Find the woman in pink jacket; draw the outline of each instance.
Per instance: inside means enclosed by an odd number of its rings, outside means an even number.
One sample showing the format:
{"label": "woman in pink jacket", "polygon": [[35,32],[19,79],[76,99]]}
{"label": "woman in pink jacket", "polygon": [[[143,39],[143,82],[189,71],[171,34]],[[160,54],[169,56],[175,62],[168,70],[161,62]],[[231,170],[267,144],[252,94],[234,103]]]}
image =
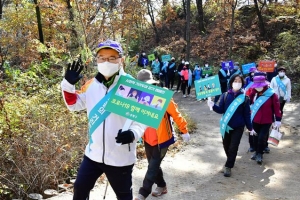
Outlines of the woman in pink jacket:
{"label": "woman in pink jacket", "polygon": [[186,98],[186,93],[185,95],[187,84],[188,86],[189,72],[189,62],[185,62],[185,66],[184,64],[182,71],[181,69],[181,88],[183,93],[183,97]]}

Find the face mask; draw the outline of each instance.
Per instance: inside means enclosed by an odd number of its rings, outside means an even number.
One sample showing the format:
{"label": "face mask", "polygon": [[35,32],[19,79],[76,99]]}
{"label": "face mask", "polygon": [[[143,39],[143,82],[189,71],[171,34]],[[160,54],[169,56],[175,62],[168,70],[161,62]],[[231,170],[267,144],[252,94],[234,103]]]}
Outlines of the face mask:
{"label": "face mask", "polygon": [[285,75],[285,72],[279,72],[279,76],[282,77]]}
{"label": "face mask", "polygon": [[208,67],[208,64],[205,64],[205,67]]}
{"label": "face mask", "polygon": [[182,61],[182,64],[186,63],[184,62],[186,61]]}
{"label": "face mask", "polygon": [[119,63],[112,63],[105,61],[107,62],[99,63],[97,64],[98,70],[102,75],[106,77],[110,77],[116,73],[119,69]]}
{"label": "face mask", "polygon": [[263,87],[258,87],[260,88],[255,88],[255,90],[258,90],[256,91],[261,92],[263,89]]}
{"label": "face mask", "polygon": [[233,82],[232,87],[234,90],[238,90],[242,87],[242,83]]}

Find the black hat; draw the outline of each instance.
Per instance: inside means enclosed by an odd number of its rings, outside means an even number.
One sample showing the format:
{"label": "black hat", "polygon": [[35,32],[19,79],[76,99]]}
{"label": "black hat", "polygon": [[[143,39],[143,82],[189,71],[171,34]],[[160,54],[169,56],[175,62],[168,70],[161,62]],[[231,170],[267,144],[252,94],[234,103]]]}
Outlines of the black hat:
{"label": "black hat", "polygon": [[286,71],[286,68],[282,66],[282,67],[277,68],[277,71],[281,71],[282,70]]}

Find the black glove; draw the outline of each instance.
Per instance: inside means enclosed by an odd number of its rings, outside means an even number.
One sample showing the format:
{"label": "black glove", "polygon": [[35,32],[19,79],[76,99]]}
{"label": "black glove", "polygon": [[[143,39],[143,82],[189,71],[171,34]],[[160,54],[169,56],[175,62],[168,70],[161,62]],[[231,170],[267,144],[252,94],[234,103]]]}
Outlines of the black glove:
{"label": "black glove", "polygon": [[83,67],[84,67],[80,58],[76,61],[73,61],[72,66],[71,63],[68,64],[67,69],[65,74],[65,78],[70,84],[75,85],[82,77],[82,75],[80,74],[83,69]]}
{"label": "black glove", "polygon": [[115,137],[116,141],[116,143],[128,144],[133,142],[135,138],[133,132],[130,130],[124,131],[123,132],[121,128],[118,133],[117,137]]}

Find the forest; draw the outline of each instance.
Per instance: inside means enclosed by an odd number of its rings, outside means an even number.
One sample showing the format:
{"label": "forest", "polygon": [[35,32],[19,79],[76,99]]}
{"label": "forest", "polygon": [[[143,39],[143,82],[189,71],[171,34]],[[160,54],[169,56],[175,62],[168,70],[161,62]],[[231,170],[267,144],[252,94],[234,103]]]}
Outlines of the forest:
{"label": "forest", "polygon": [[109,39],[120,41],[125,52],[125,70],[134,76],[140,68],[129,64],[131,59],[142,52],[149,54],[156,53],[160,55],[171,54],[179,64],[182,58],[189,61],[193,67],[196,62],[202,65],[209,63],[217,71],[221,61],[232,60],[242,64],[264,60],[273,60],[287,68],[287,75],[291,78],[293,99],[297,99],[300,93],[300,54],[300,0],[142,0],[0,0],[0,199],[24,198],[30,193],[42,193],[46,189],[52,189],[69,178],[75,176],[79,164],[82,158],[87,138],[87,120],[85,112],[70,113],[67,109],[62,98],[60,86],[67,64],[80,56],[85,64],[84,77],[77,87],[81,86],[96,73],[95,49],[100,42]]}

